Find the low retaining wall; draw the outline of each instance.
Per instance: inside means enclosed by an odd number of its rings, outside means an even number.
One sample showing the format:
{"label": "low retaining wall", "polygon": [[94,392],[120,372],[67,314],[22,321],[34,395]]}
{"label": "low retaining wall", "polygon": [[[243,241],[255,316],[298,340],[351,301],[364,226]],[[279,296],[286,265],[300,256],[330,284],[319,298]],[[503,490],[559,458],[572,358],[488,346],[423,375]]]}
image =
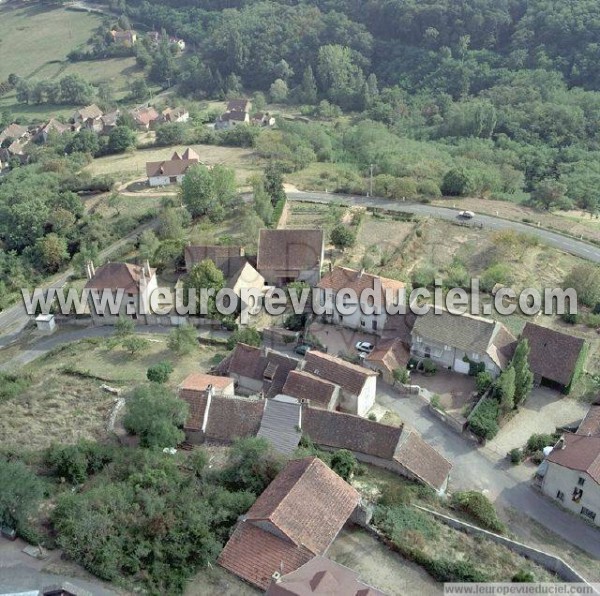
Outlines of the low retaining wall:
{"label": "low retaining wall", "polygon": [[466,533],[487,538],[498,544],[504,546],[510,550],[537,563],[552,573],[556,573],[564,582],[589,583],[579,573],[559,557],[534,548],[505,537],[483,529],[468,523],[418,505],[413,505],[414,507],[430,514],[449,526]]}
{"label": "low retaining wall", "polygon": [[462,434],[466,428],[467,422],[466,418],[462,417],[462,419],[457,418],[435,407],[429,402],[428,410],[439,419],[450,427],[457,432]]}

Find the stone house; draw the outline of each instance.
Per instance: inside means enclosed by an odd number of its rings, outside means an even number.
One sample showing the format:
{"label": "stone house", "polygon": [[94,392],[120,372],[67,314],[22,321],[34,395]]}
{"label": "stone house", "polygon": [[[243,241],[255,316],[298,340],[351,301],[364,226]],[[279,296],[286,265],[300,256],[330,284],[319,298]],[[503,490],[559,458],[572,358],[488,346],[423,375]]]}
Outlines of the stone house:
{"label": "stone house", "polygon": [[324,256],[324,240],[323,231],[319,229],[261,229],[259,235],[259,240],[257,258],[257,269],[269,285],[282,286],[295,281],[303,281],[314,287],[319,283]]}
{"label": "stone house", "polygon": [[[317,286],[321,294],[321,303],[327,306],[328,311],[334,314],[325,316],[329,322],[349,328],[381,335],[386,324],[388,316],[386,309],[390,298],[393,304],[398,304],[399,298],[399,292],[405,291],[405,284],[399,281],[344,267],[336,266],[320,280]],[[349,314],[341,313],[335,308],[336,298],[341,290],[353,290],[357,296],[357,301],[345,299],[344,303],[348,308]],[[368,314],[370,309],[374,309],[374,313]]]}
{"label": "stone house", "polygon": [[585,364],[587,353],[587,344],[583,339],[531,323],[527,322],[520,337],[527,339],[530,347],[529,362],[530,368],[534,375],[534,382],[538,385],[542,384],[559,390],[564,393],[568,393],[582,371]]}
{"label": "stone house", "polygon": [[557,443],[539,467],[537,476],[542,492],[565,508],[600,527],[600,406],[596,405],[591,407],[575,434],[565,434]]}
{"label": "stone house", "polygon": [[162,186],[166,186],[170,184],[180,184],[189,168],[193,165],[199,163],[199,159],[196,153],[192,149],[187,149],[181,157],[176,151],[170,159],[158,162],[146,162],[146,173],[149,186],[153,187]]}
{"label": "stone house", "polygon": [[382,380],[389,384],[394,384],[394,371],[398,369],[406,369],[410,358],[410,348],[405,345],[399,338],[393,338],[379,341],[372,352],[365,357],[363,361],[365,366],[377,371],[381,375]]}
{"label": "stone house", "polygon": [[[150,297],[157,288],[156,270],[150,267],[148,261],[142,266],[120,262],[108,263],[95,270],[93,263],[89,262],[87,266],[87,274],[88,280],[84,289],[88,291],[88,303],[93,325],[114,325],[120,317],[130,318],[140,324],[153,324],[155,317],[150,311]],[[101,306],[102,297],[111,296],[118,305],[118,314],[111,314],[106,303],[103,310]],[[122,297],[119,303],[119,293]]]}
{"label": "stone house", "polygon": [[182,107],[172,108],[169,107],[164,109],[161,113],[161,121],[166,123],[187,122],[190,116],[188,110]]}
{"label": "stone house", "polygon": [[78,131],[84,128],[86,128],[98,133],[102,132],[104,126],[102,120],[103,112],[95,103],[75,111],[71,117],[72,129],[74,131]]}
{"label": "stone house", "polygon": [[495,378],[510,362],[515,347],[516,339],[502,324],[492,320],[470,315],[455,315],[443,309],[436,315],[431,307],[427,313],[417,318],[412,331],[411,355],[419,359],[429,358],[439,366],[463,374],[468,374],[472,363],[483,364],[486,370]]}
{"label": "stone house", "polygon": [[316,350],[308,350],[300,366],[300,370],[340,387],[339,394],[338,408],[343,411],[361,416],[365,416],[375,403],[377,373],[372,370]]}
{"label": "stone house", "polygon": [[159,120],[160,116],[154,107],[150,106],[146,107],[140,107],[130,111],[130,113],[139,129],[143,131],[147,131],[154,127],[154,126]]}
{"label": "stone house", "polygon": [[262,591],[268,588],[274,575],[283,571],[289,573],[301,567],[316,556],[325,555],[333,541],[358,507],[360,500],[360,494],[315,456],[290,461],[258,498],[247,513],[241,517],[233,533],[218,558],[218,564]]}
{"label": "stone house", "polygon": [[132,30],[111,30],[110,34],[114,43],[116,43],[125,47],[133,47],[137,40],[137,33]]}

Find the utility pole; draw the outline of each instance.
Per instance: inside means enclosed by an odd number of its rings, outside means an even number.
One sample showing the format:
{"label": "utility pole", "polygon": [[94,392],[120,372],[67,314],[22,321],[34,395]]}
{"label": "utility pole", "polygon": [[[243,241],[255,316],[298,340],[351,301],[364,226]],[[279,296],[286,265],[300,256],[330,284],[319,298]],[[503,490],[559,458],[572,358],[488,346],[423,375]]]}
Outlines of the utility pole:
{"label": "utility pole", "polygon": [[367,198],[373,195],[373,178],[374,164],[370,164],[370,175],[369,190],[367,194]]}

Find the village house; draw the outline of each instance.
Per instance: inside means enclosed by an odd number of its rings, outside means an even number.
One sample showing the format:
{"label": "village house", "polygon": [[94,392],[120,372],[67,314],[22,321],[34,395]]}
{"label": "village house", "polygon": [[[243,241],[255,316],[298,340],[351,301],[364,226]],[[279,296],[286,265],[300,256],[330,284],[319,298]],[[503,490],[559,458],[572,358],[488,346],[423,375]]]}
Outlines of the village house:
{"label": "village house", "polygon": [[379,341],[372,352],[365,357],[363,361],[365,366],[378,372],[383,381],[389,384],[394,384],[394,371],[407,368],[410,357],[410,348],[398,338],[394,338]]}
{"label": "village house", "polygon": [[36,134],[35,139],[37,141],[45,144],[48,140],[49,135],[53,133],[59,135],[61,135],[71,130],[71,126],[68,124],[64,124],[57,120],[52,118],[44,125],[40,127]]}
{"label": "village house", "polygon": [[339,409],[345,412],[361,416],[365,416],[375,403],[377,373],[372,370],[316,350],[308,350],[300,366],[300,370],[339,386]]}
{"label": "village house", "polygon": [[340,386],[336,384],[320,378],[307,372],[300,370],[292,370],[288,375],[282,393],[297,399],[302,403],[309,403],[311,407],[333,410],[337,409],[340,399]]}
{"label": "village house", "polygon": [[[87,263],[87,274],[88,280],[85,286],[85,290],[90,290],[88,303],[93,325],[114,325],[120,317],[128,317],[141,324],[149,324],[153,322],[154,318],[150,311],[150,297],[157,288],[156,270],[150,267],[148,261],[142,266],[116,262],[106,264],[96,269],[91,261]],[[100,297],[103,291],[109,291],[116,298],[121,291],[123,295],[118,314],[112,315],[106,308],[105,312],[95,309],[95,304],[100,305]]]}
{"label": "village house", "polygon": [[304,406],[302,413],[302,432],[320,447],[329,450],[345,449],[351,451],[358,460],[386,469],[429,486],[442,495],[446,490],[452,464],[435,449],[422,439],[419,434],[402,426],[390,426],[353,415],[323,410]]}
{"label": "village house", "polygon": [[301,567],[316,556],[324,556],[339,533],[358,507],[360,499],[359,493],[316,457],[291,460],[258,498],[247,513],[241,517],[232,535],[218,558],[219,565],[261,590],[267,590],[275,574],[286,575]]}
{"label": "village house", "polygon": [[547,456],[538,469],[536,480],[542,492],[565,508],[600,527],[600,406],[593,404],[581,423],[576,433],[563,435]]}
{"label": "village house", "polygon": [[510,363],[516,342],[514,336],[499,322],[470,315],[456,315],[442,309],[436,315],[431,307],[426,314],[418,317],[412,331],[411,354],[418,359],[430,359],[439,366],[463,374],[469,374],[472,364],[481,365],[495,378]]}
{"label": "village house", "polygon": [[234,349],[215,369],[215,373],[228,376],[234,379],[236,383],[236,393],[244,395],[261,395],[265,397],[274,397],[281,393],[290,371],[296,369],[299,361],[269,349],[256,347],[239,342]]}
{"label": "village house", "polygon": [[150,130],[159,120],[160,116],[153,106],[149,106],[147,107],[141,107],[131,110],[130,113],[134,120],[139,130],[146,131]]}
{"label": "village house", "polygon": [[146,162],[146,172],[149,186],[154,187],[181,183],[189,167],[199,163],[199,157],[193,150],[188,148],[181,157],[176,151],[170,159],[158,162]]}
{"label": "village house", "polygon": [[261,229],[259,235],[259,240],[257,258],[257,269],[269,285],[283,286],[295,281],[303,281],[312,286],[319,284],[324,256],[324,240],[323,231],[319,229]]}
{"label": "village house", "polygon": [[[405,291],[405,284],[399,281],[344,267],[336,266],[320,280],[317,286],[321,294],[321,304],[326,305],[328,311],[334,314],[324,316],[328,322],[346,327],[380,335],[386,325],[387,317],[386,306],[400,303],[400,297],[399,292]],[[334,308],[338,294],[343,290],[353,290],[357,296],[356,301],[345,297],[344,302],[351,314],[340,313],[338,308]],[[375,311],[371,314],[365,314],[371,310]],[[381,291],[377,291],[376,287],[381,287]]]}
{"label": "village house", "polygon": [[176,47],[180,51],[185,51],[186,44],[184,40],[180,38],[173,36],[162,35],[162,34],[156,31],[151,31],[147,33],[148,40],[149,39],[152,46],[157,46],[164,37],[170,47]]}
{"label": "village house", "polygon": [[11,143],[15,141],[23,140],[29,137],[29,132],[28,127],[24,126],[14,123],[10,124],[10,125],[0,132],[0,146],[6,144],[5,141],[10,140]]}
{"label": "village house", "polygon": [[98,133],[102,132],[103,128],[102,117],[104,112],[95,104],[76,110],[71,117],[72,129],[74,132],[81,130],[82,128],[86,128]]}
{"label": "village house", "polygon": [[116,43],[125,47],[133,47],[137,40],[137,33],[132,30],[111,30],[110,34],[114,43]]}
{"label": "village house", "polygon": [[234,127],[240,124],[250,124],[250,119],[251,101],[244,99],[235,99],[229,101],[225,112],[218,117],[215,123],[215,129],[220,130],[226,130]]}
{"label": "village house", "polygon": [[189,111],[182,107],[172,108],[168,107],[161,111],[161,121],[166,123],[187,122],[189,119]]}
{"label": "village house", "polygon": [[319,596],[338,594],[346,596],[385,596],[383,592],[361,581],[358,573],[340,564],[322,556],[317,556],[312,559],[296,570],[283,575],[278,571],[274,573],[271,583],[266,592],[266,596],[308,596],[312,594]]}
{"label": "village house", "polygon": [[268,112],[264,113],[257,113],[253,115],[251,121],[253,125],[264,127],[271,127],[275,125],[276,119],[270,114]]}
{"label": "village house", "polygon": [[530,369],[534,375],[534,381],[536,385],[544,385],[568,394],[584,368],[588,350],[586,342],[582,339],[528,322],[527,322],[522,332],[521,337],[528,340],[530,349],[529,360]]}
{"label": "village house", "polygon": [[108,113],[104,114],[101,118],[103,129],[103,133],[106,134],[108,133],[117,126],[120,115],[120,110],[117,109]]}

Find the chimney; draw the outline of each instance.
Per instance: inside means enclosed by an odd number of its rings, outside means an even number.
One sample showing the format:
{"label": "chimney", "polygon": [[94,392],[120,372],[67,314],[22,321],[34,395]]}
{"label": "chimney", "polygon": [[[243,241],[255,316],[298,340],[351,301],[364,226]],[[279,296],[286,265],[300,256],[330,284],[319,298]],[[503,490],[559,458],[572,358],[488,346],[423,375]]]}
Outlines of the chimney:
{"label": "chimney", "polygon": [[88,260],[86,264],[86,268],[87,276],[88,280],[91,280],[95,275],[95,268],[92,260]]}
{"label": "chimney", "polygon": [[332,264],[333,263],[329,262],[329,273],[333,272],[332,271]]}
{"label": "chimney", "polygon": [[145,275],[149,278],[151,277],[151,271],[148,259],[146,259],[144,265],[144,271]]}
{"label": "chimney", "polygon": [[566,446],[564,437],[561,437],[558,441],[555,446],[556,449],[561,449],[561,450],[565,449],[565,445]]}
{"label": "chimney", "polygon": [[240,247],[239,254],[240,257],[244,257],[245,255],[245,251],[244,247]]}
{"label": "chimney", "polygon": [[214,395],[214,388],[212,384],[209,384],[206,390],[209,397],[210,398],[212,398]]}

